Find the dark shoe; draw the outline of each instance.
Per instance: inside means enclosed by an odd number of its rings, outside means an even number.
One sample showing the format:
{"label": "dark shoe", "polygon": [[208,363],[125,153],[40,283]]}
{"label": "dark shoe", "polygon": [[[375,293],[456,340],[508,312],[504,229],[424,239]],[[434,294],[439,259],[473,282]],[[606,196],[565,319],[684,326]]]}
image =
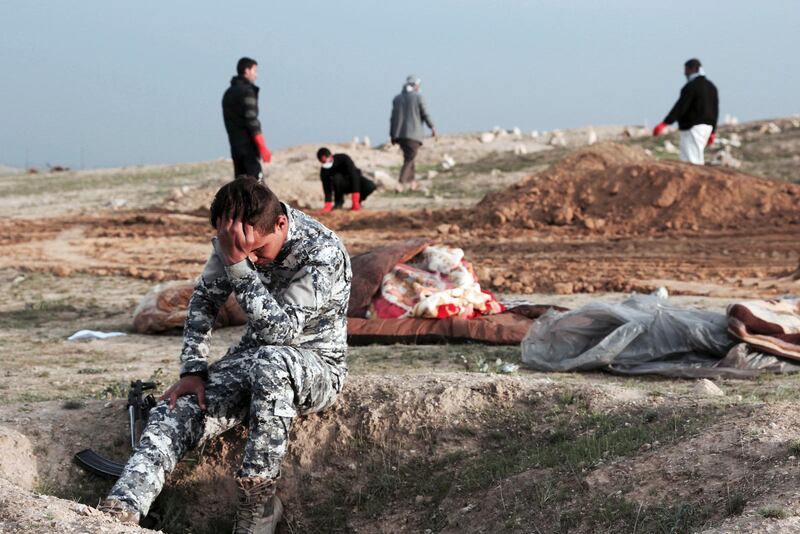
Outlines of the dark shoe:
{"label": "dark shoe", "polygon": [[281,519],[283,510],[282,502],[275,494],[276,487],[273,480],[257,477],[237,478],[237,488],[238,505],[232,534],[274,534]]}
{"label": "dark shoe", "polygon": [[97,507],[98,510],[107,514],[113,517],[122,523],[138,525],[140,517],[138,512],[132,510],[117,499],[107,498],[101,502]]}

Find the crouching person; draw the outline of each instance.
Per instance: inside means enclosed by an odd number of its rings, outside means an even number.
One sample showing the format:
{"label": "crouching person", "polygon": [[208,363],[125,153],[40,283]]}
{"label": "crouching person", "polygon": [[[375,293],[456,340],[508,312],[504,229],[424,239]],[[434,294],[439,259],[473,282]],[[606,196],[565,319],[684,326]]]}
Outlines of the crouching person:
{"label": "crouching person", "polygon": [[[275,491],[293,417],[331,407],[342,388],[346,375],[346,313],[352,276],[348,254],[336,234],[314,219],[280,202],[268,187],[250,176],[227,184],[218,191],[211,206],[211,224],[216,230],[212,251],[190,300],[185,327],[179,381],[167,389],[152,412],[138,447],[100,509],[126,522],[136,522],[147,513],[164,484],[165,479],[184,455],[204,441],[242,422],[250,429],[241,466],[235,476],[239,488],[234,533],[272,533],[280,520],[282,506]],[[208,365],[210,335],[217,313],[232,291],[249,318],[244,337],[219,360]]]}
{"label": "crouching person", "polygon": [[320,213],[327,213],[334,209],[343,208],[345,194],[351,194],[352,210],[357,211],[361,209],[361,202],[365,201],[370,194],[376,190],[376,186],[374,182],[363,175],[362,171],[356,167],[352,159],[346,154],[342,153],[332,154],[328,148],[322,147],[317,151],[317,158],[321,165],[320,178],[323,186],[324,200],[324,206]]}

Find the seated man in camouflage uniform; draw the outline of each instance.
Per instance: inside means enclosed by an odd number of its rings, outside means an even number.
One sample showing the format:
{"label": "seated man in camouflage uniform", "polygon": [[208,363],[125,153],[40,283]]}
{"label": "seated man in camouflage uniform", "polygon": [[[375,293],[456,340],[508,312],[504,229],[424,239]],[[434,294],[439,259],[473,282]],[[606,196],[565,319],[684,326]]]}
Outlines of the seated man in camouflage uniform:
{"label": "seated man in camouflage uniform", "polygon": [[[234,529],[236,533],[273,532],[283,509],[274,492],[293,416],[328,409],[341,391],[346,375],[346,313],[352,276],[349,257],[339,238],[321,223],[279,201],[267,187],[249,176],[224,185],[217,193],[211,207],[211,223],[217,231],[212,252],[190,300],[185,326],[179,381],[167,389],[152,412],[137,449],[100,509],[132,523],[145,515],[162,488],[166,477],[186,452],[244,420],[250,429],[242,464],[236,475],[240,495]],[[216,314],[232,291],[249,319],[244,337],[216,362],[208,366],[209,341]]]}

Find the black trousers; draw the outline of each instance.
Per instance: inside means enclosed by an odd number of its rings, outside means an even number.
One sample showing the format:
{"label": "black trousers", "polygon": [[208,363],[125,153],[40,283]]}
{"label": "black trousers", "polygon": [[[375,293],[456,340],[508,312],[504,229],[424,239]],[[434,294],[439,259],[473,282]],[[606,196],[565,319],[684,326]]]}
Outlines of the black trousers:
{"label": "black trousers", "polygon": [[242,176],[250,176],[259,179],[263,178],[260,156],[256,150],[247,150],[239,148],[232,148],[231,152],[234,166],[234,178]]}
{"label": "black trousers", "polygon": [[373,181],[359,173],[357,180],[351,177],[346,177],[337,173],[332,176],[334,195],[334,208],[342,208],[345,195],[355,192],[359,192],[361,196],[360,199],[363,202],[370,194],[376,190],[376,186]]}

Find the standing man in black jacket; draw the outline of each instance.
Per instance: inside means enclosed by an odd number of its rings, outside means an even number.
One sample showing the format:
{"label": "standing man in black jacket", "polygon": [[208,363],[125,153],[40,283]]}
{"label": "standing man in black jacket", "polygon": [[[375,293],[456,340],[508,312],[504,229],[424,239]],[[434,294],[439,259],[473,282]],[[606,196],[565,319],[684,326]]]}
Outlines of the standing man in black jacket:
{"label": "standing man in black jacket", "polygon": [[266,146],[258,115],[258,98],[259,88],[254,84],[258,75],[258,66],[255,60],[244,56],[237,62],[237,75],[231,79],[230,86],[223,95],[222,103],[223,117],[231,148],[231,153],[234,165],[234,177],[246,175],[254,177],[260,180],[263,178],[260,159],[267,163],[271,162],[271,153]]}
{"label": "standing man in black jacket", "polygon": [[706,78],[699,59],[690,59],[685,64],[685,75],[688,81],[682,88],[679,99],[664,120],[653,129],[653,136],[659,136],[669,124],[678,121],[680,133],[680,159],[694,164],[704,165],[704,148],[713,144],[716,136],[716,129],[718,118],[718,94],[716,86]]}
{"label": "standing man in black jacket", "polygon": [[332,154],[328,148],[322,147],[317,151],[317,158],[321,165],[320,176],[323,185],[324,201],[324,206],[320,213],[327,213],[334,209],[343,207],[345,194],[351,194],[352,204],[352,211],[359,211],[362,203],[376,188],[375,183],[364,176],[347,154],[342,153]]}

